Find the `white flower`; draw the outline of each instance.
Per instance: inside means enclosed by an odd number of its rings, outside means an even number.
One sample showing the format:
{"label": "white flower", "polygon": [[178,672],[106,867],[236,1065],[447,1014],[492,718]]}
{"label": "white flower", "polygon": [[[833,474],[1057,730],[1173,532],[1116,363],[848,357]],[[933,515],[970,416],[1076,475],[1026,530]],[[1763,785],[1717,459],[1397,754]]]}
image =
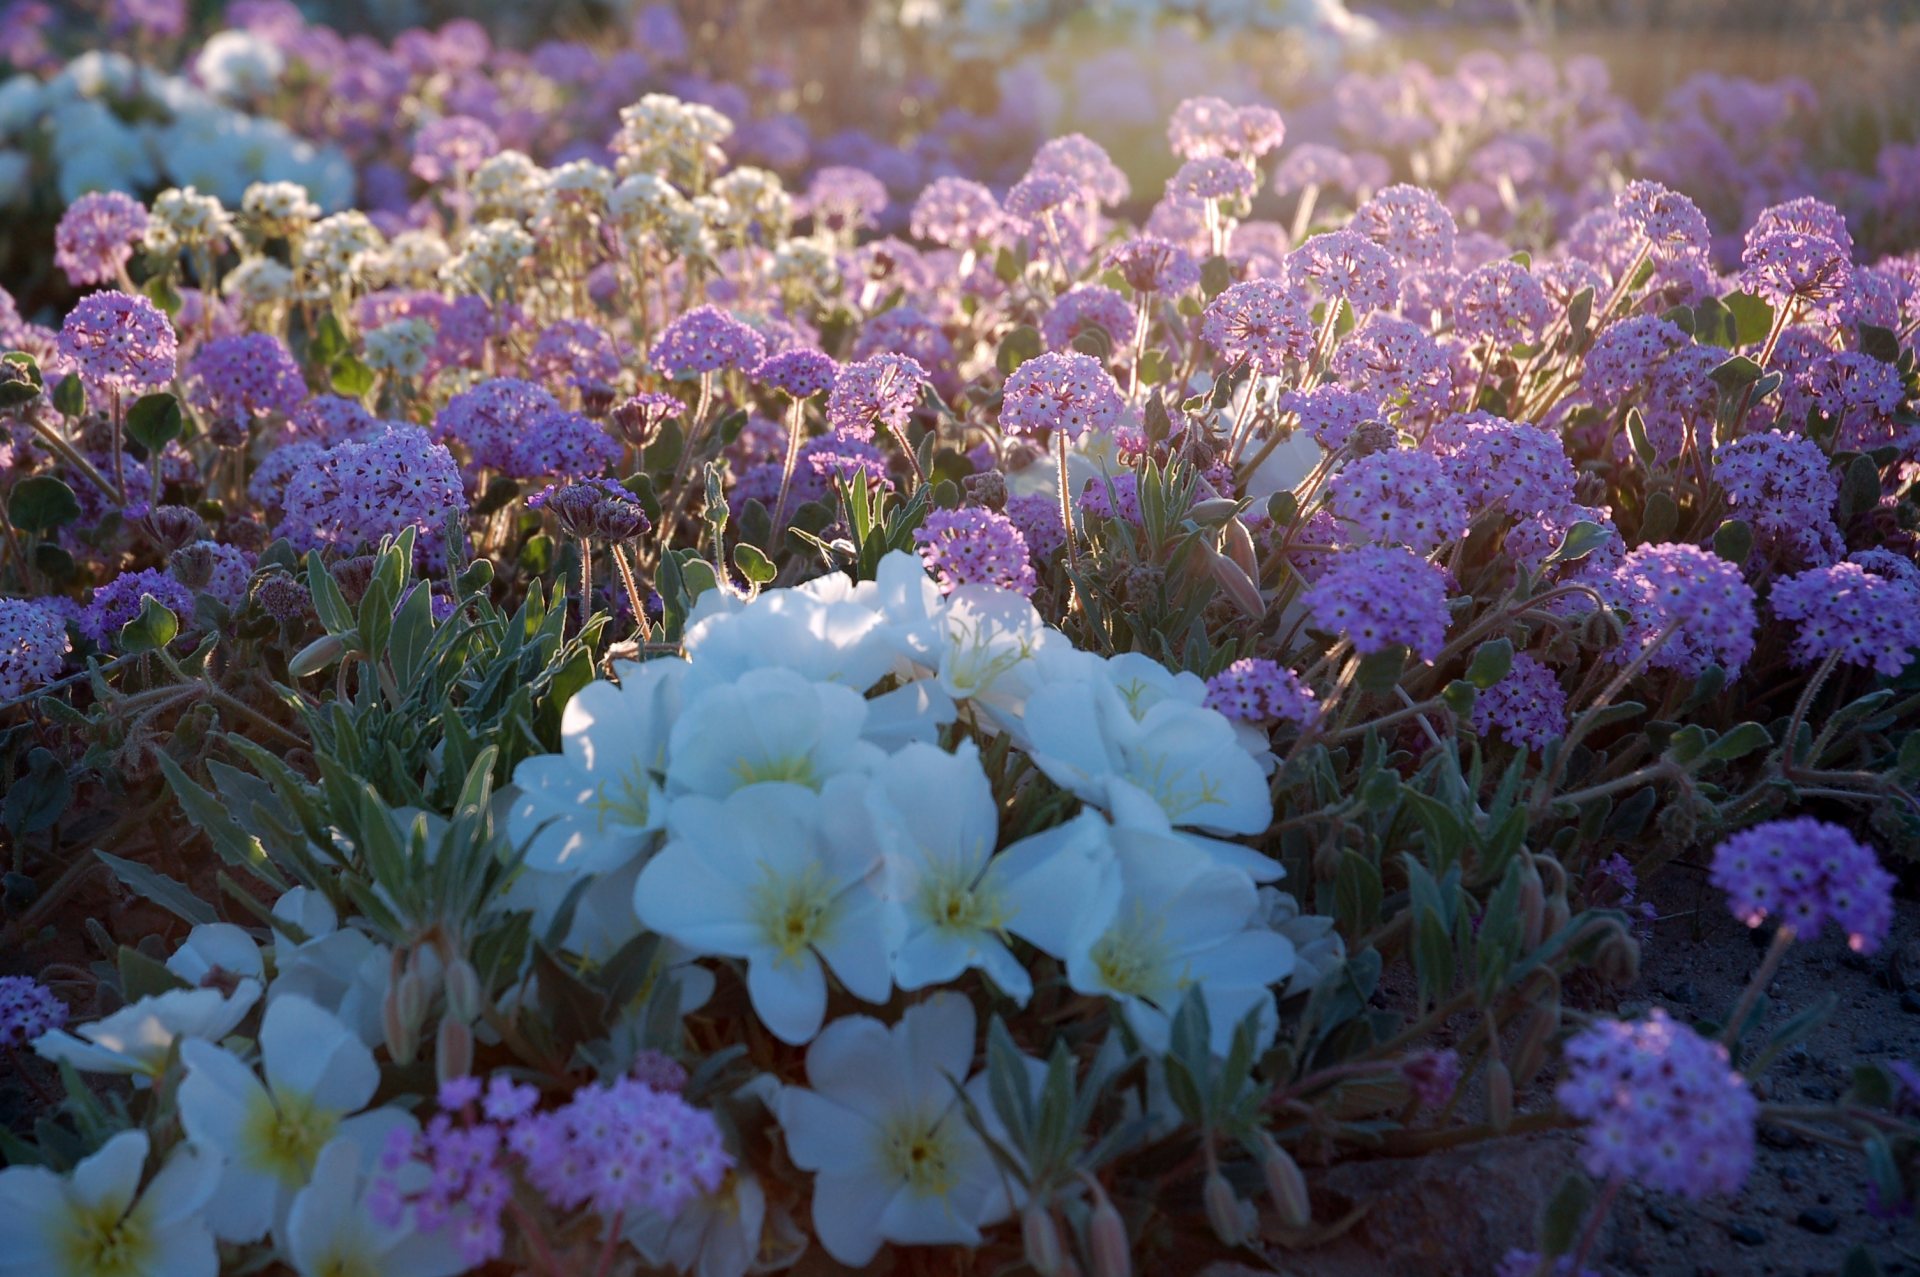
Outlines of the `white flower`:
{"label": "white flower", "polygon": [[1003,992],[1024,1005],[1032,990],[1030,973],[1007,947],[1006,934],[1023,934],[1021,921],[1030,900],[1048,889],[1061,871],[1054,858],[1075,855],[1071,836],[1026,840],[995,857],[999,812],[974,745],[968,741],[953,755],[927,744],[911,744],[877,770],[867,796],[876,836],[886,861],[886,893],[901,916],[901,943],[894,960],[895,983],[908,991],[949,982],[971,967],[983,970]]}
{"label": "white flower", "polygon": [[[1148,829],[1186,826],[1216,833],[1260,833],[1272,822],[1271,796],[1261,766],[1242,747],[1231,723],[1222,715],[1139,678],[1137,666],[1121,666],[1117,682],[1112,668],[1103,668],[1086,681],[1057,683],[1042,687],[1029,698],[1022,721],[1034,761],[1052,780],[1113,816],[1117,823]],[[1136,715],[1134,704],[1146,704]]]}
{"label": "white flower", "polygon": [[[764,591],[750,604],[720,590],[702,594],[689,621],[683,644],[701,680],[732,681],[751,671],[774,667],[790,670],[814,681],[836,683],[862,693],[899,666],[901,653],[888,617],[875,607],[873,599],[842,574],[831,574],[796,587]],[[915,560],[915,569],[924,580],[926,570]]]}
{"label": "white flower", "polygon": [[55,1062],[66,1062],[83,1071],[133,1075],[145,1081],[165,1071],[172,1046],[177,1040],[219,1039],[233,1031],[258,999],[263,988],[257,980],[242,979],[230,995],[216,988],[173,990],[143,998],[98,1021],[81,1026],[77,1035],[60,1029],[50,1032],[33,1041],[35,1053]]}
{"label": "white flower", "polygon": [[415,377],[424,372],[436,340],[435,328],[426,320],[416,316],[397,320],[370,330],[364,335],[364,346],[367,366],[376,371],[389,371],[404,377]]}
{"label": "white flower", "polygon": [[219,1266],[215,1242],[198,1214],[218,1183],[218,1159],[190,1145],[181,1147],[141,1193],[138,1188],[150,1145],[147,1134],[136,1130],[116,1134],[64,1178],[43,1167],[13,1167],[0,1172],[0,1277],[216,1277]]}
{"label": "white flower", "polygon": [[1289,977],[1294,965],[1293,945],[1264,925],[1256,886],[1244,872],[1220,864],[1177,835],[1118,826],[1106,831],[1112,855],[1075,889],[1035,893],[1034,912],[1050,915],[1044,923],[1033,919],[1026,930],[1039,947],[1066,961],[1069,985],[1080,993],[1111,998],[1120,1004],[1129,1025],[1151,1051],[1165,1051],[1172,1017],[1190,988],[1198,988],[1207,1003],[1214,1051],[1224,1054],[1240,1021],[1259,1008],[1262,1045],[1270,1041],[1277,1025],[1272,986]]}
{"label": "white flower", "polygon": [[283,1255],[299,1277],[450,1277],[467,1269],[447,1229],[425,1234],[405,1224],[390,1229],[375,1222],[363,1202],[366,1188],[362,1150],[350,1140],[336,1138],[319,1151],[310,1183],[294,1196],[284,1225],[275,1235]]}
{"label": "white flower", "polygon": [[673,1218],[651,1213],[626,1223],[625,1236],[654,1267],[667,1267],[699,1277],[740,1277],[756,1268],[768,1213],[764,1193],[756,1177],[739,1171],[730,1172],[717,1192],[696,1199]]}
{"label": "white flower", "polygon": [[[815,1173],[812,1215],[816,1233],[829,1254],[844,1265],[861,1266],[871,1260],[884,1241],[910,1245],[979,1244],[981,1226],[1005,1217],[1011,1208],[1002,1178],[985,1144],[967,1123],[954,1087],[968,1079],[974,1055],[975,1016],[971,1004],[959,994],[941,993],[908,1009],[893,1030],[867,1016],[847,1016],[826,1027],[807,1054],[808,1088],[788,1087],[779,1097],[777,1113],[793,1162]],[[985,1109],[984,1090],[977,1078],[969,1090]]]}
{"label": "white flower", "polygon": [[260,980],[265,978],[264,962],[259,947],[243,928],[227,923],[196,924],[190,931],[187,938],[166,961],[166,968],[191,986],[216,985],[222,975]]}
{"label": "white flower", "polygon": [[658,776],[665,772],[667,734],[679,707],[679,692],[689,669],[685,661],[664,659],[620,666],[621,684],[597,681],[578,691],[563,712],[561,753],[528,757],[515,768],[514,783],[521,791],[509,809],[506,831],[515,844],[527,844],[526,865],[540,872],[601,873],[621,866],[645,850],[666,815]]}
{"label": "white flower", "polygon": [[690,696],[669,735],[666,777],[675,794],[692,793],[718,799],[746,786],[767,782],[784,782],[817,789],[839,772],[869,769],[882,756],[877,747],[860,739],[868,705],[858,692],[835,684],[814,682],[785,668],[752,670],[733,681]]}
{"label": "white flower", "polygon": [[695,795],[675,802],[669,818],[670,840],[641,873],[634,892],[634,907],[643,925],[698,952],[745,959],[748,991],[757,1015],[778,1038],[797,1045],[815,1036],[824,1018],[828,994],[823,961],[850,991],[868,1002],[883,1002],[889,993],[887,914],[870,881],[879,860],[864,816],[864,780],[842,776],[828,780],[820,793],[793,783],[753,784],[730,795],[723,803]]}
{"label": "white flower", "polygon": [[269,1003],[288,995],[303,997],[336,1016],[356,1032],[364,1044],[372,1045],[383,1040],[382,1010],[391,978],[391,951],[356,928],[340,928],[333,908],[323,894],[298,886],[283,894],[274,907],[274,955],[275,977],[268,990]]}
{"label": "white flower", "polygon": [[371,1161],[388,1131],[411,1120],[398,1110],[382,1109],[362,1113],[378,1086],[379,1072],[369,1048],[338,1019],[302,997],[288,996],[272,1001],[263,1018],[259,1041],[265,1082],[233,1054],[204,1040],[183,1043],[181,1054],[187,1073],[177,1092],[181,1120],[190,1137],[225,1158],[220,1190],[208,1209],[209,1223],[222,1240],[251,1242],[285,1219],[295,1193],[310,1181],[319,1151],[337,1136],[348,1139]]}
{"label": "white flower", "polygon": [[285,57],[279,47],[269,40],[251,32],[240,30],[224,30],[209,36],[193,65],[201,81],[212,94],[227,100],[253,97],[270,91],[277,85],[285,67]]}

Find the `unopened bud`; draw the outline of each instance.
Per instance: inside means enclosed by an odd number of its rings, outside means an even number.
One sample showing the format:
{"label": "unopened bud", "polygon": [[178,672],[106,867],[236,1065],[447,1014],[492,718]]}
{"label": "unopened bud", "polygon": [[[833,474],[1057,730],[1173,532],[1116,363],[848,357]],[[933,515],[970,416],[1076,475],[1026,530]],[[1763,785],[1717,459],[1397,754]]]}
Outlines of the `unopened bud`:
{"label": "unopened bud", "polygon": [[191,592],[198,593],[206,590],[212,580],[216,564],[213,542],[201,541],[173,550],[168,559],[168,572]]}
{"label": "unopened bud", "polygon": [[1517,1081],[1524,1084],[1533,1078],[1545,1060],[1547,1051],[1559,1024],[1559,1005],[1557,999],[1534,1006],[1529,1010],[1514,1057],[1513,1071]]}
{"label": "unopened bud", "polygon": [[1637,941],[1623,929],[1616,926],[1610,928],[1611,934],[1601,943],[1594,960],[1595,971],[1613,987],[1623,989],[1632,985],[1638,978],[1640,967],[1640,947]]}
{"label": "unopened bud", "polygon": [[1531,856],[1523,854],[1520,872],[1519,913],[1522,925],[1522,953],[1531,953],[1542,943],[1545,926],[1546,896],[1542,878]]}
{"label": "unopened bud", "polygon": [[605,417],[611,409],[616,392],[615,387],[601,380],[590,378],[578,378],[573,382],[580,397],[583,414],[596,419]]}
{"label": "unopened bud", "polygon": [[417,1034],[414,1025],[402,1015],[397,987],[390,989],[382,1007],[384,1040],[390,1057],[395,1063],[404,1064],[411,1062],[417,1049]]}
{"label": "unopened bud", "polygon": [[468,1076],[472,1068],[474,1041],[471,1030],[464,1021],[448,1016],[441,1019],[437,1032],[435,1047],[435,1062],[437,1079],[442,1083]]}
{"label": "unopened bud", "polygon": [[1203,1191],[1203,1200],[1207,1219],[1217,1238],[1225,1245],[1238,1247],[1246,1238],[1244,1214],[1240,1202],[1226,1178],[1216,1169],[1207,1176]]}
{"label": "unopened bud", "polygon": [[1250,579],[1257,582],[1261,573],[1250,532],[1238,518],[1227,520],[1223,528],[1222,549]]}
{"label": "unopened bud", "polygon": [[427,1001],[427,989],[417,970],[410,967],[399,977],[393,988],[393,998],[403,1019],[408,1025],[417,1027],[423,1019]]}
{"label": "unopened bud", "polygon": [[199,513],[190,507],[179,505],[160,505],[153,508],[143,523],[144,529],[162,551],[170,552],[204,539],[207,531],[206,523]]}
{"label": "unopened bud", "polygon": [[1310,1199],[1303,1173],[1295,1160],[1268,1135],[1263,1132],[1259,1137],[1262,1169],[1268,1193],[1273,1200],[1282,1223],[1291,1230],[1304,1228],[1311,1223],[1312,1216]]}
{"label": "unopened bud", "polygon": [[1042,1277],[1058,1277],[1063,1256],[1063,1250],[1060,1235],[1050,1211],[1036,1204],[1028,1206],[1021,1217],[1021,1229],[1025,1262]]}
{"label": "unopened bud", "polygon": [[309,644],[293,657],[288,666],[290,676],[296,680],[313,675],[333,665],[345,652],[345,641],[338,635],[326,635]]}
{"label": "unopened bud", "polygon": [[1257,618],[1263,616],[1266,610],[1266,604],[1252,578],[1233,559],[1214,551],[1209,558],[1210,573],[1227,598],[1248,617]]}
{"label": "unopened bud", "polygon": [[1104,1192],[1096,1191],[1096,1199],[1087,1224],[1088,1251],[1091,1268],[1090,1277],[1131,1277],[1131,1247],[1125,1223],[1116,1208]]}
{"label": "unopened bud", "polygon": [[961,481],[967,505],[999,511],[1004,509],[1008,496],[1004,474],[996,470],[988,470],[965,476]]}
{"label": "unopened bud", "polygon": [[1503,1061],[1495,1060],[1490,1063],[1487,1069],[1485,1081],[1485,1099],[1489,1122],[1496,1132],[1505,1132],[1511,1123],[1513,1114],[1513,1081],[1511,1073]]}
{"label": "unopened bud", "polygon": [[450,962],[444,977],[444,988],[449,1014],[463,1021],[470,1021],[481,1012],[482,989],[478,975],[471,963],[463,956]]}

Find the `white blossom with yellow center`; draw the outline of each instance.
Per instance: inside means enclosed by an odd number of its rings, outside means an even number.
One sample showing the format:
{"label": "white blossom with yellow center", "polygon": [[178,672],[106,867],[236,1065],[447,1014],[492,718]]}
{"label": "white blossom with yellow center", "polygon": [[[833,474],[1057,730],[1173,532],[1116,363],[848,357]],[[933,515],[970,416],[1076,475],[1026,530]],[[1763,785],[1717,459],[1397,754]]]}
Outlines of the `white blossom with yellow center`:
{"label": "white blossom with yellow center", "polygon": [[19,1166],[0,1171],[0,1277],[216,1277],[219,1265],[214,1239],[199,1214],[218,1185],[218,1156],[189,1144],[178,1149],[142,1192],[139,1185],[151,1145],[145,1131],[118,1133],[64,1177],[44,1167]]}
{"label": "white blossom with yellow center", "polygon": [[256,1240],[284,1220],[295,1194],[307,1185],[321,1149],[338,1135],[358,1147],[369,1162],[378,1154],[388,1131],[411,1120],[395,1108],[361,1112],[372,1098],[380,1077],[371,1052],[349,1028],[306,998],[288,994],[274,999],[263,1018],[259,1041],[265,1081],[231,1052],[204,1041],[185,1042],[180,1053],[187,1072],[177,1093],[181,1122],[192,1139],[218,1154],[225,1162],[219,1190],[208,1208],[208,1222],[222,1240],[241,1242]]}
{"label": "white blossom with yellow center", "polygon": [[[971,1004],[960,994],[940,993],[907,1010],[893,1029],[865,1015],[843,1017],[827,1027],[807,1051],[807,1088],[787,1087],[775,1108],[794,1163],[815,1173],[812,1214],[816,1234],[827,1252],[842,1264],[858,1267],[870,1261],[884,1241],[907,1245],[979,1244],[981,1227],[1006,1217],[1014,1206],[989,1152],[967,1121],[954,1087],[967,1081],[973,1063],[975,1018]],[[967,1086],[979,1108],[988,1110],[982,1075]]]}
{"label": "white blossom with yellow center", "polygon": [[843,773],[827,780],[819,792],[790,782],[753,783],[730,794],[724,802],[697,795],[676,800],[669,812],[669,841],[644,868],[634,888],[634,907],[642,924],[697,953],[745,959],[747,987],[755,1012],[775,1036],[798,1045],[817,1034],[826,1012],[828,967],[849,991],[869,1002],[884,1002],[889,993],[890,916],[874,887],[879,858],[865,812],[865,778]]}
{"label": "white blossom with yellow center", "polygon": [[310,1183],[295,1196],[283,1227],[275,1232],[280,1250],[298,1277],[448,1277],[467,1270],[449,1229],[421,1232],[405,1217],[392,1227],[375,1221],[364,1200],[369,1181],[361,1149],[350,1140],[336,1138],[319,1151]]}

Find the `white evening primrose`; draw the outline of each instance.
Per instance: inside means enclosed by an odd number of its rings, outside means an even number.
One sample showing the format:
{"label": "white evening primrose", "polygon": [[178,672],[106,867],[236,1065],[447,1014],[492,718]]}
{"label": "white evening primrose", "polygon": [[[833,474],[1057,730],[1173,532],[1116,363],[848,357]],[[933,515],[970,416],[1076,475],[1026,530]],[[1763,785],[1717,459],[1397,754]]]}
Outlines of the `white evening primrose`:
{"label": "white evening primrose", "polygon": [[858,692],[836,684],[816,682],[785,668],[751,670],[732,681],[690,696],[669,735],[666,774],[670,791],[719,799],[745,787],[768,782],[792,784],[816,790],[837,773],[868,770],[883,756],[877,747],[861,739],[868,705]]}
{"label": "white evening primrose", "polygon": [[265,1082],[232,1053],[205,1041],[183,1042],[181,1056],[187,1072],[177,1094],[181,1121],[191,1139],[224,1159],[220,1190],[208,1208],[208,1220],[218,1237],[231,1241],[254,1241],[284,1219],[294,1195],[310,1181],[319,1151],[337,1136],[350,1140],[369,1161],[376,1156],[388,1131],[411,1120],[396,1109],[363,1112],[378,1086],[379,1072],[370,1050],[346,1024],[302,997],[288,996],[272,1001],[263,1018],[259,1041]]}
{"label": "white evening primrose", "polygon": [[455,1246],[451,1230],[420,1231],[406,1218],[389,1227],[376,1221],[365,1200],[368,1183],[362,1150],[350,1140],[334,1139],[318,1152],[310,1183],[294,1196],[283,1227],[275,1233],[281,1253],[298,1277],[451,1277],[469,1267]]}
{"label": "white evening primrose", "polygon": [[1053,683],[1039,689],[1028,699],[1022,721],[1034,761],[1052,780],[1108,814],[1120,824],[1154,831],[1180,826],[1218,834],[1259,833],[1271,823],[1272,809],[1268,783],[1258,762],[1242,747],[1231,723],[1218,712],[1168,694],[1152,701],[1136,716],[1128,693],[1142,699],[1150,694],[1152,685],[1136,681],[1124,668],[1119,685],[1105,667],[1084,681]]}
{"label": "white evening primrose", "polygon": [[890,990],[888,913],[873,884],[879,859],[865,815],[864,778],[842,776],[829,779],[818,793],[797,783],[753,783],[721,801],[694,795],[676,801],[669,816],[669,841],[641,872],[632,899],[642,924],[695,952],[745,959],[747,989],[756,1013],[776,1037],[795,1045],[812,1039],[824,1019],[828,994],[824,965],[855,995],[869,1002],[884,1002]]}
{"label": "white evening primrose", "polygon": [[204,923],[193,926],[183,944],[166,960],[166,968],[191,986],[219,987],[222,983],[242,978],[265,980],[264,960],[258,945],[243,928],[227,923]]}
{"label": "white evening primrose", "polygon": [[1214,1052],[1224,1054],[1240,1021],[1258,1009],[1261,1045],[1269,1043],[1278,1024],[1272,988],[1292,975],[1295,958],[1292,944],[1267,926],[1256,886],[1243,871],[1223,865],[1178,835],[1116,826],[1106,832],[1111,852],[1096,881],[1077,892],[1050,892],[1036,906],[1053,914],[1052,926],[1030,928],[1035,942],[1066,961],[1069,984],[1078,992],[1113,999],[1142,1043],[1155,1053],[1166,1050],[1172,1017],[1190,990],[1198,988],[1208,1008]]}
{"label": "white evening primrose", "polygon": [[214,987],[171,991],[145,997],[100,1020],[79,1027],[76,1033],[58,1029],[36,1038],[32,1045],[37,1054],[56,1063],[69,1063],[81,1071],[130,1075],[138,1082],[149,1082],[165,1070],[175,1042],[186,1040],[218,1040],[234,1030],[259,998],[263,988],[257,980],[241,979],[230,994]]}
{"label": "white evening primrose", "polygon": [[514,783],[520,791],[509,809],[506,832],[516,845],[525,844],[527,868],[544,873],[591,874],[617,869],[642,853],[665,821],[660,779],[665,772],[668,734],[679,707],[680,690],[689,668],[684,660],[662,659],[620,666],[621,684],[595,681],[572,696],[563,714],[560,753],[528,757],[515,768]]}
{"label": "white evening primrose", "polygon": [[[974,1056],[975,1017],[971,1004],[959,994],[941,993],[908,1009],[893,1029],[868,1016],[847,1016],[829,1025],[807,1051],[807,1088],[787,1087],[777,1100],[777,1114],[793,1163],[815,1173],[812,1214],[815,1231],[826,1251],[841,1264],[858,1267],[868,1263],[885,1241],[908,1245],[979,1244],[981,1226],[1003,1219],[1012,1209],[1002,1176],[984,1142],[969,1125],[954,1088],[968,1081]],[[982,1110],[988,1107],[979,1078],[969,1090]]]}
{"label": "white evening primrose", "polygon": [[0,1172],[0,1277],[216,1277],[219,1266],[214,1239],[199,1215],[218,1183],[218,1158],[191,1145],[181,1146],[141,1192],[140,1183],[150,1147],[146,1132],[130,1131],[117,1134],[63,1177],[43,1167],[13,1167]]}
{"label": "white evening primrose", "polygon": [[1054,887],[1067,860],[1076,856],[1072,836],[1028,839],[995,856],[999,812],[975,746],[967,741],[952,755],[928,744],[910,744],[875,771],[867,802],[885,865],[885,892],[898,916],[899,946],[894,956],[894,980],[901,989],[913,990],[950,982],[970,968],[981,969],[1006,994],[1023,1005],[1032,992],[1031,974],[1008,946],[1009,936],[1019,934],[1031,898]]}

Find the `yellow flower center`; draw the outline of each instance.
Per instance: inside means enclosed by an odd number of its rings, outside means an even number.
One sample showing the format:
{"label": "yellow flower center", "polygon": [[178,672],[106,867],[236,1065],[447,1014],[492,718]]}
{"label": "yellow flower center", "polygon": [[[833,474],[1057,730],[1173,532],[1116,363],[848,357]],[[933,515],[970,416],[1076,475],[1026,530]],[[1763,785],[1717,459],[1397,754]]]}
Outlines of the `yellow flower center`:
{"label": "yellow flower center", "polygon": [[620,824],[639,827],[647,824],[650,808],[648,775],[644,766],[636,766],[626,774],[606,780],[598,788],[594,805],[596,816],[596,832],[605,832],[610,819]]}
{"label": "yellow flower center", "polygon": [[890,1172],[904,1182],[916,1194],[922,1196],[945,1196],[954,1186],[958,1177],[952,1144],[939,1117],[929,1118],[916,1114],[902,1114],[893,1118],[883,1132],[884,1160]]}
{"label": "yellow flower center", "polygon": [[147,1270],[153,1257],[153,1237],[134,1211],[122,1214],[110,1207],[95,1206],[76,1209],[61,1242],[60,1251],[65,1262],[61,1271],[76,1277],[136,1277]]}
{"label": "yellow flower center", "polygon": [[1187,977],[1171,975],[1173,954],[1164,937],[1164,923],[1147,918],[1143,909],[1136,906],[1132,917],[1119,919],[1103,934],[1089,953],[1103,986],[1115,995],[1154,998],[1172,989],[1184,988],[1188,982]]}
{"label": "yellow flower center", "polygon": [[285,1091],[272,1097],[256,1096],[249,1104],[242,1133],[243,1156],[249,1165],[279,1178],[284,1185],[302,1187],[309,1179],[316,1156],[338,1128],[339,1114],[317,1107],[309,1097]]}
{"label": "yellow flower center", "polygon": [[830,885],[817,865],[809,865],[801,874],[781,879],[769,869],[764,870],[763,881],[754,888],[753,916],[767,942],[775,948],[782,959],[795,960],[826,933],[826,916],[832,902]]}
{"label": "yellow flower center", "polygon": [[757,759],[742,757],[734,762],[732,770],[741,787],[758,783],[777,782],[792,783],[818,790],[819,780],[810,754],[800,753],[791,755],[773,756]]}
{"label": "yellow flower center", "polygon": [[1005,921],[1005,903],[1000,893],[983,883],[974,882],[955,866],[929,865],[927,874],[921,882],[918,903],[923,916],[936,928],[951,932],[1000,931]]}

